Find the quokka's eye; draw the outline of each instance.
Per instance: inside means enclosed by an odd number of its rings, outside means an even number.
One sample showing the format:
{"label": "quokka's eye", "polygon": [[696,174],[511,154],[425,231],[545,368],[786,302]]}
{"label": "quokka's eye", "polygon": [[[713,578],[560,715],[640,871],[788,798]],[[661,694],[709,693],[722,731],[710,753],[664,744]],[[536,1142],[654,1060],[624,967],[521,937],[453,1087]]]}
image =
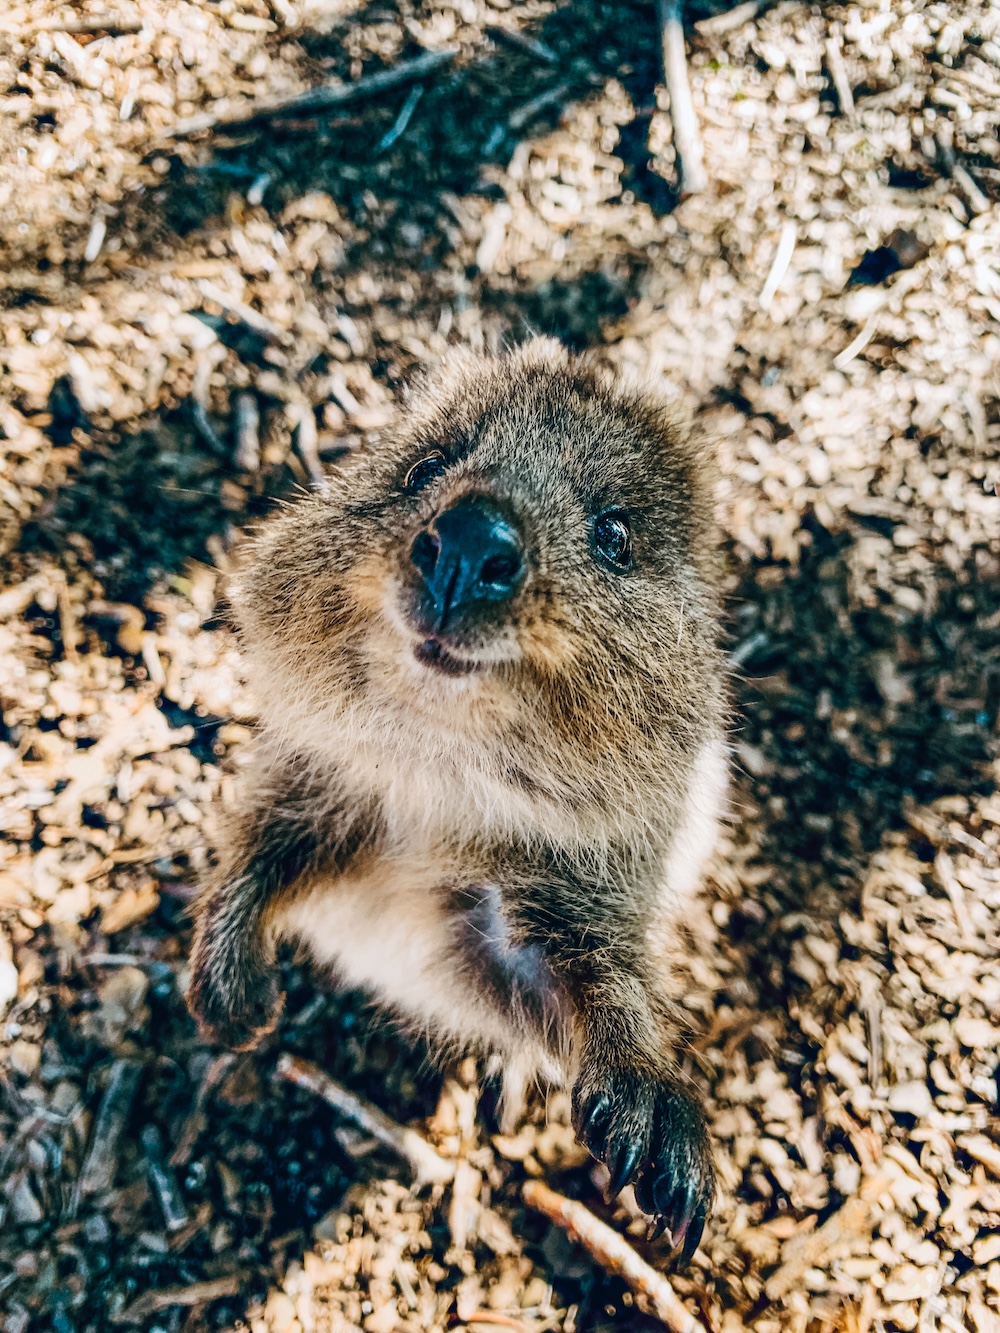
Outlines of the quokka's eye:
{"label": "quokka's eye", "polygon": [[617,570],[624,571],[632,564],[632,545],[631,530],[628,517],[622,510],[611,509],[599,514],[594,523],[594,544],[599,555]]}
{"label": "quokka's eye", "polygon": [[408,471],[404,480],[404,487],[408,494],[417,494],[434,480],[444,473],[446,464],[444,456],[438,449],[413,465]]}

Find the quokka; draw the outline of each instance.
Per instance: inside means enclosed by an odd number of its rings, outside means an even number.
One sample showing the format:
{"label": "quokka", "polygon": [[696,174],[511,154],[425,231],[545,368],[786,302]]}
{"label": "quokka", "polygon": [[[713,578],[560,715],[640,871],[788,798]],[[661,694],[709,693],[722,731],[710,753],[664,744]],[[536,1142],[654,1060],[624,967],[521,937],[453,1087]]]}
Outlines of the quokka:
{"label": "quokka", "polygon": [[262,720],[252,772],[223,837],[199,907],[189,1002],[205,1033],[235,1048],[249,1048],[274,1026],[281,1007],[274,952],[282,940],[298,941],[344,984],[359,988],[445,1048],[492,1054],[503,1067],[507,1105],[517,1107],[531,1078],[572,1085],[575,1130],[609,1171],[611,1195],[632,1182],[640,1205],[689,1257],[701,1236],[715,1186],[703,1111],[676,1069],[678,1022],[668,985],[681,944],[680,924],[712,841],[726,786],[726,686],[719,637],[712,456],[655,397],[625,385],[541,338],[498,358],[458,354],[404,407],[385,440],[333,471],[327,488],[287,507],[250,540],[230,598]]}

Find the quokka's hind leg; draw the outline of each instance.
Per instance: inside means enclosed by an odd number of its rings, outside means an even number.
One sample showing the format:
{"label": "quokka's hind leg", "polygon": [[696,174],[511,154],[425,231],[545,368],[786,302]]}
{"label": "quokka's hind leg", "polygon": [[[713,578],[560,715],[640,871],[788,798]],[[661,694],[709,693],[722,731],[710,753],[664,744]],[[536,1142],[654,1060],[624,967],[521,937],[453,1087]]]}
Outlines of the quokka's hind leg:
{"label": "quokka's hind leg", "polygon": [[300,809],[275,804],[250,810],[229,832],[230,845],[220,849],[221,863],[199,904],[191,964],[191,980],[186,1003],[204,1035],[236,1050],[252,1048],[276,1025],[283,1004],[276,980],[271,924],[280,901],[309,870],[316,867],[319,851],[315,829]]}

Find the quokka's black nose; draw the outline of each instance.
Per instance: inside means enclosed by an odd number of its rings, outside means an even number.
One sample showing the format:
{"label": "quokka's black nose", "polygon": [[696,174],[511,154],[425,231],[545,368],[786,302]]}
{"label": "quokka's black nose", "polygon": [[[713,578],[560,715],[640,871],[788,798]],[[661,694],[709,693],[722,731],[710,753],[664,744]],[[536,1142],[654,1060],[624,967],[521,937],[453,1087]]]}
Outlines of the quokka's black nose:
{"label": "quokka's black nose", "polygon": [[417,536],[411,551],[412,562],[421,575],[434,610],[433,630],[441,630],[491,603],[502,603],[512,598],[526,575],[522,547],[518,532],[499,507],[485,496],[465,496],[442,513]]}

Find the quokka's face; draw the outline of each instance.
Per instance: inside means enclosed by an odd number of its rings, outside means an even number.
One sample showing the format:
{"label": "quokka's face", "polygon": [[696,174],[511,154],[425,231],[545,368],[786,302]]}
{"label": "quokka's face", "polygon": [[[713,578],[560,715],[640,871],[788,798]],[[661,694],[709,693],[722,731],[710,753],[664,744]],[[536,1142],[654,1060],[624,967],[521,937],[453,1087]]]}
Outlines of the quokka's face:
{"label": "quokka's face", "polygon": [[595,720],[625,709],[641,727],[643,710],[658,711],[657,692],[700,691],[710,684],[714,613],[709,486],[702,457],[656,404],[616,388],[551,342],[541,340],[500,359],[471,358],[452,363],[407,410],[392,441],[350,464],[325,493],[291,509],[265,532],[236,601],[248,641],[290,639],[284,661],[303,699],[325,688],[347,688],[425,709],[460,700],[550,698]]}

